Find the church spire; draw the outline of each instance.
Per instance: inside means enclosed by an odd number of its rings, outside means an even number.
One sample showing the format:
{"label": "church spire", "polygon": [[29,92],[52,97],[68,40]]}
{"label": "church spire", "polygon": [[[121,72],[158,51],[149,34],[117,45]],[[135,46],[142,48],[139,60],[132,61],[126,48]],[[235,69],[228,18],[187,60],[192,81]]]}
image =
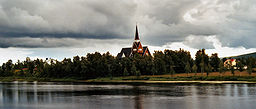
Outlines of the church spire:
{"label": "church spire", "polygon": [[136,23],[136,29],[135,36],[135,40],[140,40],[139,37],[137,25]]}

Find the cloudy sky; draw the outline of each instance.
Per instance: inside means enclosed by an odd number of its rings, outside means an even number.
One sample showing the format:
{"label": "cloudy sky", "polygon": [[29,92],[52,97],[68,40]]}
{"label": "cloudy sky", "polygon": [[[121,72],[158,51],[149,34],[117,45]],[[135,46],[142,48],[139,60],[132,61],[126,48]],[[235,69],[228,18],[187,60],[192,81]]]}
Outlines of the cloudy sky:
{"label": "cloudy sky", "polygon": [[9,59],[17,60],[18,59],[23,60],[28,56],[32,58],[53,58],[61,60],[65,57],[72,57],[76,55],[83,56],[89,53],[97,51],[102,53],[108,51],[115,56],[120,51],[122,47],[128,47],[132,45],[136,22],[138,25],[142,44],[149,46],[152,53],[154,50],[175,49],[183,48],[190,51],[193,56],[196,51],[201,48],[206,48],[209,55],[217,51],[221,57],[256,52],[256,0],[161,0],[161,2],[158,0],[0,0],[0,63],[7,61]]}

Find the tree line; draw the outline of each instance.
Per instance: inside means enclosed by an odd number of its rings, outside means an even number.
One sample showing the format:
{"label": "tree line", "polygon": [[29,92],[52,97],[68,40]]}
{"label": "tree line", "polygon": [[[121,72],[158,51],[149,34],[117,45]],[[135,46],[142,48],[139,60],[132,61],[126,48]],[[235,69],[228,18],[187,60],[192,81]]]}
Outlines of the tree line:
{"label": "tree line", "polygon": [[0,66],[0,77],[15,76],[26,77],[49,78],[64,78],[87,79],[91,79],[101,77],[108,77],[129,76],[152,75],[158,75],[169,74],[173,75],[177,73],[202,73],[206,71],[207,75],[211,72],[218,72],[222,73],[228,70],[230,70],[233,74],[235,70],[243,71],[246,70],[250,75],[255,67],[256,59],[252,57],[246,58],[242,58],[235,60],[237,61],[235,67],[230,64],[224,67],[224,62],[227,58],[219,59],[217,52],[209,56],[205,53],[205,49],[198,50],[195,56],[195,59],[192,58],[189,51],[181,50],[173,50],[155,51],[152,56],[145,56],[135,55],[132,57],[119,58],[112,56],[109,52],[102,54],[97,52],[93,53],[88,53],[85,57],[74,56],[73,59],[69,58],[66,58],[61,61],[56,60],[52,59],[44,60],[40,59],[30,60],[28,57],[24,62],[19,61],[14,63],[10,60]]}

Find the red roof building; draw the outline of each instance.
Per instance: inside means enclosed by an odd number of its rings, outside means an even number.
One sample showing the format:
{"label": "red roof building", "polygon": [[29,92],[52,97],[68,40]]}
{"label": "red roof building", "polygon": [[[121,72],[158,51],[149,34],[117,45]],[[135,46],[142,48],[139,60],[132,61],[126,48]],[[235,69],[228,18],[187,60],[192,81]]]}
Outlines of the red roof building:
{"label": "red roof building", "polygon": [[126,48],[122,48],[121,52],[119,53],[118,53],[117,57],[120,58],[127,57],[131,57],[135,55],[133,54],[138,54],[142,56],[149,56],[151,55],[149,50],[147,46],[145,46],[143,47],[140,41],[138,30],[138,28],[136,24],[136,28],[134,41],[132,45],[132,47]]}

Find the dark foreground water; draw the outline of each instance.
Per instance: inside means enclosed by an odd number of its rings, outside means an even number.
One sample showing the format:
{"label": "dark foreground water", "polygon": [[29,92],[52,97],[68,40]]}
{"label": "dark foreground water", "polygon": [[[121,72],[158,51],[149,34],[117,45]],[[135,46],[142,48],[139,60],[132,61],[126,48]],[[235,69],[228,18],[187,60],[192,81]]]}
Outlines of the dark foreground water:
{"label": "dark foreground water", "polygon": [[203,84],[199,85],[193,84],[157,84],[135,85],[104,85],[69,83],[14,83],[0,83],[0,109],[36,109],[34,108],[43,109],[256,109],[256,84],[220,84],[216,85],[210,84]]}

